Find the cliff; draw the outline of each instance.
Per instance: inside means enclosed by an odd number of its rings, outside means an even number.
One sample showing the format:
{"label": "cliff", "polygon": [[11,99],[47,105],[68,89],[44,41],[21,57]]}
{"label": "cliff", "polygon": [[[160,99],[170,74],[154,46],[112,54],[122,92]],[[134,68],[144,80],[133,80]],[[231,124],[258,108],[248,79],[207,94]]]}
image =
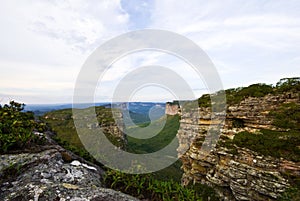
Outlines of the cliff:
{"label": "cliff", "polygon": [[[274,125],[274,118],[269,114],[285,104],[293,103],[299,107],[300,103],[299,91],[292,91],[273,94],[269,94],[259,97],[246,97],[236,103],[228,105],[225,124],[221,131],[221,136],[217,146],[210,154],[204,157],[200,150],[207,133],[208,128],[211,123],[211,111],[210,107],[200,107],[190,111],[181,115],[180,126],[177,135],[179,142],[178,154],[183,164],[182,168],[184,172],[182,179],[182,183],[186,185],[190,183],[198,183],[207,184],[214,187],[223,200],[277,200],[283,192],[290,187],[292,182],[288,177],[300,178],[300,165],[299,160],[291,161],[288,152],[277,157],[275,153],[267,154],[262,154],[269,150],[266,142],[264,146],[265,152],[255,148],[255,144],[249,144],[247,136],[251,135],[255,139],[264,135],[259,131],[268,132],[276,132],[280,133],[281,137],[274,135],[274,139],[278,137],[278,141],[285,141],[287,136],[284,132],[290,130],[279,128]],[[242,143],[235,143],[241,136],[245,138],[241,140]],[[181,152],[188,147],[188,152]],[[199,114],[199,119],[195,117]],[[296,136],[300,136],[297,131]],[[247,144],[243,147],[243,143]]]}
{"label": "cliff", "polygon": [[[119,147],[124,148],[126,143],[126,137],[122,131],[123,125],[123,119],[121,111],[117,110],[114,110],[114,117],[111,109],[99,106],[92,108],[94,107],[84,109],[80,109],[80,117],[76,117],[79,121],[81,117],[86,125],[81,125],[87,129],[94,129],[100,125],[103,132],[110,141],[115,145]],[[79,138],[74,124],[73,117],[72,109],[64,109],[62,110],[58,110],[46,113],[42,118],[43,121],[46,122],[57,135],[57,137],[64,141],[66,141],[71,144],[77,147],[83,147]],[[95,115],[95,112],[99,125],[95,123],[89,123],[89,119],[91,119],[90,115]]]}
{"label": "cliff", "polygon": [[180,103],[174,102],[176,103],[168,102],[167,101],[165,108],[165,114],[170,115],[174,115],[179,114],[180,109],[179,104]]}

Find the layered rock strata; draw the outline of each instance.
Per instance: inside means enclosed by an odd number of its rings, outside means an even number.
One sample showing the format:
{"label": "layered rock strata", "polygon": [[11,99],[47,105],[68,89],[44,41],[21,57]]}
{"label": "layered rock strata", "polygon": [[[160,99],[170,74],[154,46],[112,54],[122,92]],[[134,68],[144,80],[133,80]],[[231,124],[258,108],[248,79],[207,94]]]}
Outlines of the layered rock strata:
{"label": "layered rock strata", "polygon": [[[283,175],[287,172],[293,175],[300,176],[300,164],[285,160],[261,155],[255,152],[245,148],[237,147],[235,153],[224,147],[218,146],[211,151],[209,155],[206,155],[201,152],[201,148],[206,137],[208,128],[214,124],[210,108],[197,108],[187,113],[182,112],[180,123],[180,127],[177,135],[179,142],[178,154],[182,161],[184,173],[182,180],[183,184],[194,183],[204,183],[215,187],[224,200],[276,200],[280,194],[286,190],[290,185]],[[272,124],[272,119],[268,116],[269,112],[283,103],[293,102],[300,103],[299,93],[287,93],[279,95],[269,95],[259,98],[250,97],[245,99],[238,104],[231,105],[227,107],[227,111],[225,124],[221,131],[221,137],[224,135],[232,139],[236,133],[243,131],[255,132],[261,129],[277,129]]]}

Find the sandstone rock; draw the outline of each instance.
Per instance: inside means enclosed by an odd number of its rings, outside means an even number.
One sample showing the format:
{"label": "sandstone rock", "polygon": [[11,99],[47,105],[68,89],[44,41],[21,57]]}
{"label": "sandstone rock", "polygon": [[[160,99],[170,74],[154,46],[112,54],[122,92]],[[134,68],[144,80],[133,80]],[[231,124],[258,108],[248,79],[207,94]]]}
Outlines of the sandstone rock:
{"label": "sandstone rock", "polygon": [[[290,185],[288,181],[282,175],[287,172],[292,175],[296,176],[300,176],[300,165],[287,160],[264,156],[245,148],[235,147],[237,153],[232,154],[229,150],[223,147],[218,147],[209,154],[203,157],[201,150],[207,131],[213,122],[210,108],[199,108],[186,113],[182,112],[180,123],[180,127],[177,135],[179,142],[178,154],[183,164],[182,168],[184,172],[182,179],[184,185],[193,182],[204,183],[214,187],[223,200],[276,200],[280,194],[286,190]],[[268,115],[269,111],[283,103],[290,102],[300,102],[299,94],[295,93],[288,96],[286,94],[278,95],[268,95],[264,97],[258,98],[249,97],[237,104],[228,106],[227,111],[225,125],[221,131],[223,136],[228,136],[232,139],[236,133],[243,131],[256,132],[260,129],[277,129],[271,124],[272,122]],[[199,111],[199,115],[194,113]]]}

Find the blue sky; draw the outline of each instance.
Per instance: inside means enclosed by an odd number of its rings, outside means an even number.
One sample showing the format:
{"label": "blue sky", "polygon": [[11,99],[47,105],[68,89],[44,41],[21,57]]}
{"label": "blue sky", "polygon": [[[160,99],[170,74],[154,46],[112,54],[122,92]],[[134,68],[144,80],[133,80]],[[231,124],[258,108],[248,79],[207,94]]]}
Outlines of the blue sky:
{"label": "blue sky", "polygon": [[[103,1],[94,0],[58,1],[9,0],[1,2],[0,11],[0,23],[1,27],[0,38],[0,102],[5,102],[11,99],[27,103],[71,103],[75,82],[82,65],[91,53],[100,45],[109,39],[129,31],[147,28],[168,30],[182,35],[192,40],[206,52],[216,67],[222,80],[224,88],[238,87],[260,82],[275,84],[280,78],[300,76],[300,0],[236,0],[210,1],[198,0],[180,1],[158,0],[154,1],[138,0],[111,0]],[[115,86],[126,74],[141,65],[156,65],[169,66],[186,80],[193,90],[197,97],[206,92],[205,85],[182,61],[169,55],[157,52],[142,52],[123,58],[114,64],[100,82],[95,95],[97,101],[109,101]],[[153,101],[165,101],[174,99],[173,95],[161,89],[148,87],[138,92],[132,100]],[[161,79],[166,79],[164,74]]]}

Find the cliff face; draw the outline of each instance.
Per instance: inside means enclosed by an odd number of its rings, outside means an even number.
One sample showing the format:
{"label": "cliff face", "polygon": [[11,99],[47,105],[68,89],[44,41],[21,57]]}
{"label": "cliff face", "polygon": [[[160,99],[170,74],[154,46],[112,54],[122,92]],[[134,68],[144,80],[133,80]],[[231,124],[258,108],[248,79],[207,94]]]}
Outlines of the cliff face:
{"label": "cliff face", "polygon": [[[300,176],[300,164],[280,158],[276,158],[259,154],[251,150],[241,147],[235,146],[235,152],[221,145],[217,146],[211,153],[203,158],[201,155],[200,149],[206,135],[207,129],[211,123],[211,113],[210,108],[199,108],[181,116],[180,127],[177,136],[179,140],[179,145],[178,152],[183,164],[184,174],[182,178],[183,184],[194,183],[204,183],[215,187],[224,200],[276,200],[280,194],[286,190],[290,185],[288,180],[284,176],[287,172],[292,175],[296,176]],[[283,103],[293,102],[300,105],[300,100],[299,93],[285,93],[280,95],[269,95],[259,98],[255,98],[249,97],[237,104],[228,106],[226,117],[225,125],[221,132],[221,139],[225,137],[233,139],[236,133],[243,131],[254,132],[260,129],[276,129],[272,124],[272,119],[268,116],[269,112]],[[190,144],[186,153],[180,152]],[[201,117],[196,119],[196,113]]]}

